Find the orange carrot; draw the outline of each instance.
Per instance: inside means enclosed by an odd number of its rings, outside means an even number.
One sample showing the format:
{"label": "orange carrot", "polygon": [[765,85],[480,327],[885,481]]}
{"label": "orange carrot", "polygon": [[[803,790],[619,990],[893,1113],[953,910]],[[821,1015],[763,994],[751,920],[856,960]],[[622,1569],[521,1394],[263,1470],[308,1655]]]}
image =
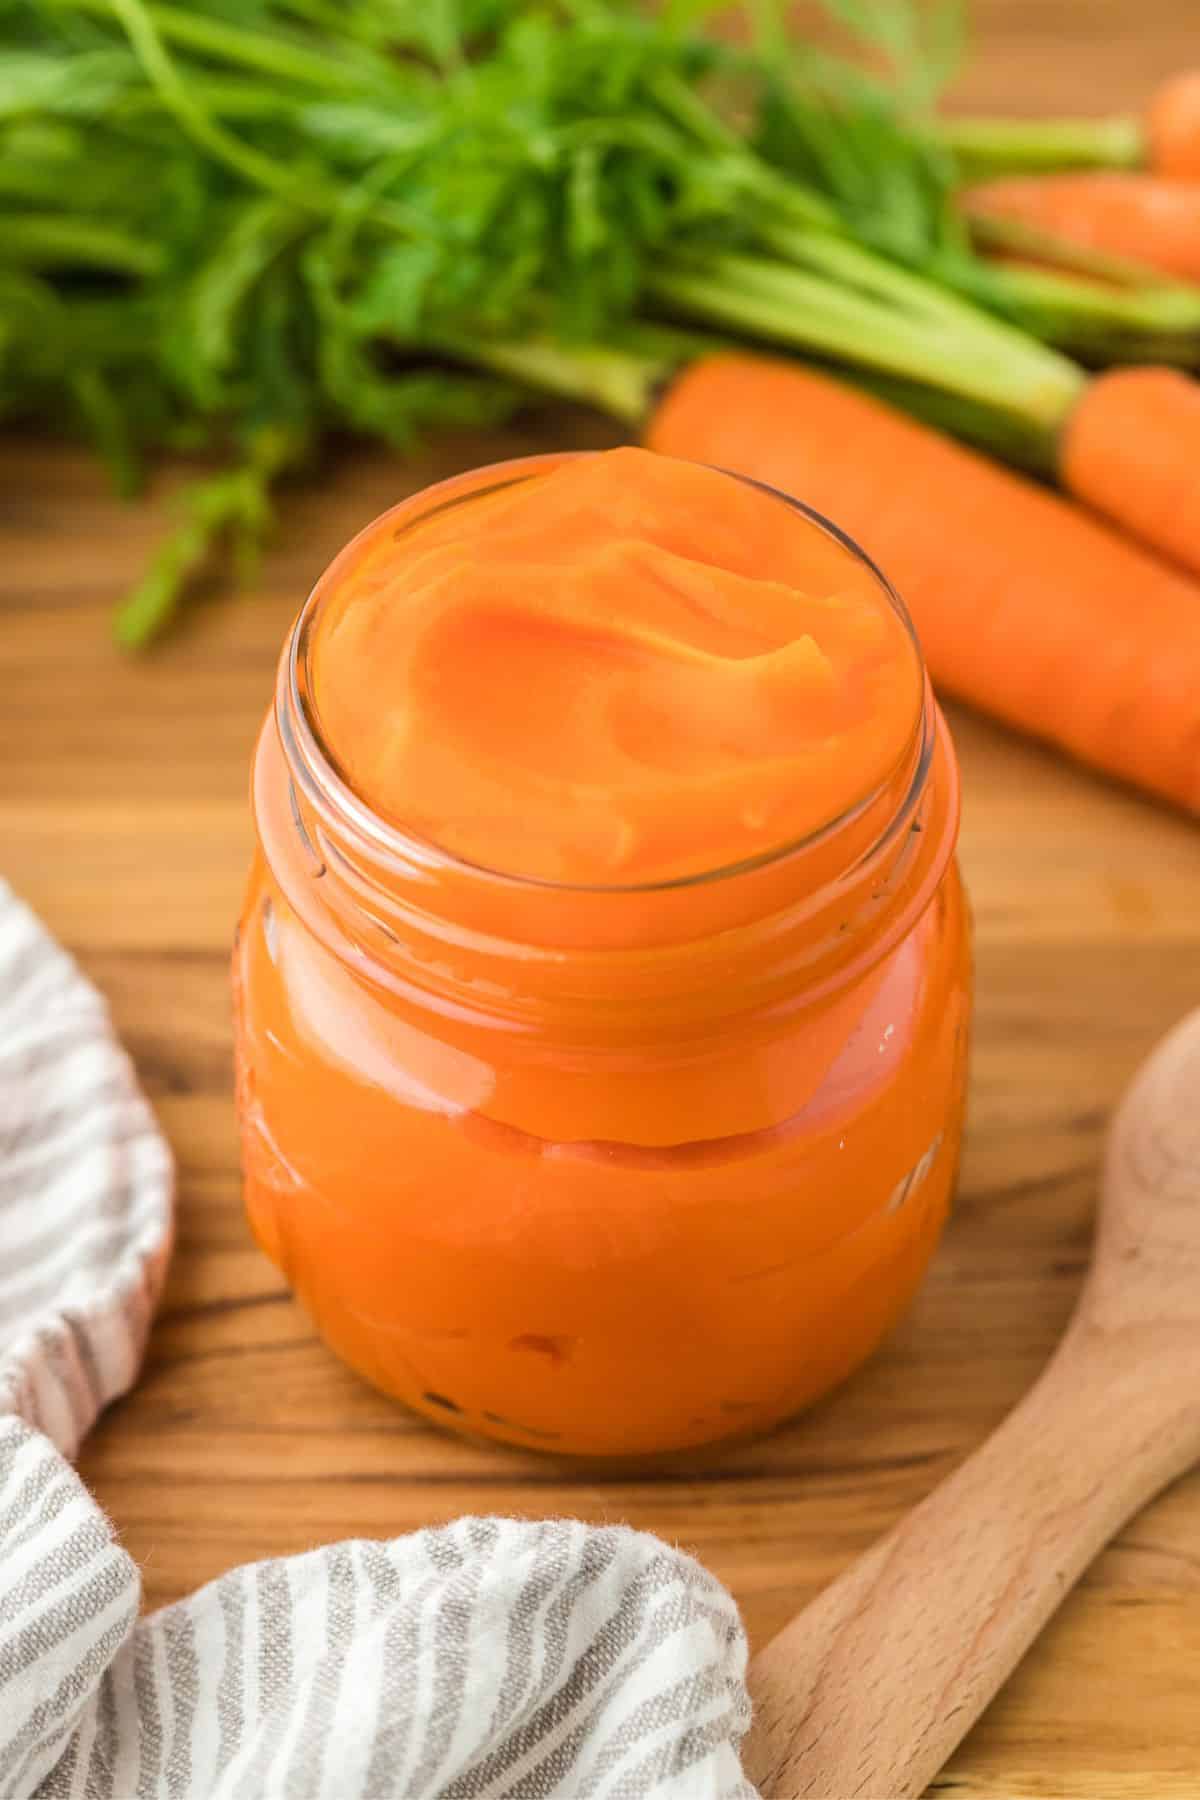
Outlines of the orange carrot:
{"label": "orange carrot", "polygon": [[1145,132],[1152,167],[1162,175],[1200,182],[1200,70],[1183,72],[1163,83],[1154,95],[1146,113]]}
{"label": "orange carrot", "polygon": [[[1061,486],[1147,543],[1200,575],[1200,383],[1166,366],[1112,368],[1085,381],[1056,424],[1051,462]],[[1028,236],[1030,250],[1065,240],[1090,252],[1151,260],[1200,281],[1200,186],[1137,175],[1096,173],[1002,180],[971,189],[964,198],[968,213]],[[1052,300],[1055,272],[1031,270],[1028,279],[1046,283]]]}
{"label": "orange carrot", "polygon": [[892,578],[912,613],[935,684],[1009,723],[1066,748],[1079,759],[1200,812],[1200,584],[1154,558],[1072,505],[870,398],[799,366],[727,354],[693,363],[671,386],[648,426],[646,440],[653,449],[739,471],[799,497],[852,533]]}
{"label": "orange carrot", "polygon": [[1130,172],[1088,171],[1067,174],[1011,177],[978,184],[963,191],[962,204],[969,217],[1017,222],[1038,232],[1087,248],[1139,262],[1187,280],[1200,282],[1200,183]]}
{"label": "orange carrot", "polygon": [[1112,370],[1093,379],[1070,416],[1059,446],[1059,477],[1071,493],[1115,518],[1154,548],[1168,552],[1190,568],[1200,571],[1200,383],[1171,370],[1157,368]]}

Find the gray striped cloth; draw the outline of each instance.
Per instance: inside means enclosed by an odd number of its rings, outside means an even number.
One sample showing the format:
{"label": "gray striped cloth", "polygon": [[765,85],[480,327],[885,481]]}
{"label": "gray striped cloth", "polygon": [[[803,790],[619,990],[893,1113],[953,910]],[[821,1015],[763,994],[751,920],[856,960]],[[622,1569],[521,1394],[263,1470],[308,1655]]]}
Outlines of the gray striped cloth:
{"label": "gray striped cloth", "polygon": [[0,1800],[269,1800],[273,1797],[509,1800],[753,1800],[737,1748],[749,1722],[745,1640],[733,1600],[695,1561],[651,1536],[622,1528],[476,1517],[388,1542],[356,1541],[235,1570],[180,1603],[139,1621],[140,1573],[68,1461],[104,1405],[134,1382],[168,1253],[171,1227],[171,1159],[97,995],[24,907],[0,883]]}

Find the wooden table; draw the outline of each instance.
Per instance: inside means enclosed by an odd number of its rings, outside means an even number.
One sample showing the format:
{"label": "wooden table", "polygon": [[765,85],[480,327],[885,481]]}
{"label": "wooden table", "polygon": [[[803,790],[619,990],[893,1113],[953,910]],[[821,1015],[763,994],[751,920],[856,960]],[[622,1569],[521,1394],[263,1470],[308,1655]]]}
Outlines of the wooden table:
{"label": "wooden table", "polygon": [[[256,592],[202,610],[153,658],[125,662],[108,646],[107,611],[153,543],[170,477],[135,511],[115,504],[83,456],[11,440],[0,453],[0,867],[102,986],[179,1159],[179,1245],[142,1382],[97,1428],[80,1466],[143,1568],[148,1606],[174,1598],[238,1562],[359,1534],[389,1535],[483,1508],[625,1520],[686,1544],[731,1586],[759,1643],[975,1445],[1038,1372],[1072,1306],[1086,1258],[1104,1124],[1123,1083],[1160,1033],[1200,996],[1200,836],[1194,826],[1104,785],[971,716],[953,714],[967,791],[962,850],[978,931],[978,1019],[968,1147],[957,1213],[916,1309],[883,1354],[839,1396],[768,1441],[724,1455],[701,1455],[672,1476],[613,1481],[443,1436],[367,1389],[325,1353],[242,1223],[231,1098],[227,952],[251,839],[245,792],[248,754],[286,624],[317,572],[349,533],[404,492],[458,466],[564,441],[606,441],[594,421],[548,414],[499,439],[456,440],[408,463],[351,453],[318,491],[285,502],[281,533]],[[1146,1512],[1096,1566],[935,1788],[944,1795],[1150,1800],[1200,1797],[1200,1478],[1191,1478]],[[974,103],[1013,107],[1133,105],[1155,77],[1195,51],[1190,0],[994,0],[979,7],[982,64],[964,90]]]}

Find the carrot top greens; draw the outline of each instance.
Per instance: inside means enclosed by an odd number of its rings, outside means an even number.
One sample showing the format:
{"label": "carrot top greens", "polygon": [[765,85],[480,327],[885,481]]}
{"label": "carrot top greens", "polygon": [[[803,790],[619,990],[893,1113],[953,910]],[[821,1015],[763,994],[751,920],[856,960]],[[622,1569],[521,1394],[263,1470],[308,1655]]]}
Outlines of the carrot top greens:
{"label": "carrot top greens", "polygon": [[652,18],[630,0],[42,0],[0,0],[0,415],[74,430],[97,446],[124,492],[135,488],[146,455],[164,447],[218,452],[231,464],[185,494],[178,528],[117,619],[121,641],[142,644],[169,620],[192,572],[219,541],[256,542],[276,477],[310,457],[330,429],[352,429],[401,447],[430,426],[498,419],[532,386],[588,399],[633,422],[692,346],[668,326],[733,331],[841,362],[979,440],[1038,463],[1080,389],[1082,374],[1051,342],[1190,351],[1200,339],[1200,299],[1169,286],[1107,290],[1068,279],[1048,296],[976,258],[951,203],[953,164],[917,124],[958,53],[958,6],[916,11],[888,0],[827,0],[827,11],[883,58],[884,77],[786,36],[774,0],[759,0],[750,39],[736,43],[700,29],[708,6],[677,0]]}

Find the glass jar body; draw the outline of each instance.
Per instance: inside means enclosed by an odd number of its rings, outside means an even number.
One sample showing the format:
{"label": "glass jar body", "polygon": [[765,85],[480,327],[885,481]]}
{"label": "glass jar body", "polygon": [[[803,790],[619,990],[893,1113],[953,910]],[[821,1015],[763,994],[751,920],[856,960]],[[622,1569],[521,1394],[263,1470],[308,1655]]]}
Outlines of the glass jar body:
{"label": "glass jar body", "polygon": [[[247,1209],[260,1245],[285,1273],[331,1347],[372,1382],[446,1426],[562,1453],[618,1457],[676,1450],[765,1430],[836,1385],[868,1355],[907,1305],[935,1248],[950,1203],[962,1131],[970,994],[969,930],[958,871],[948,848],[914,893],[890,940],[882,925],[832,982],[783,990],[708,1019],[691,1006],[676,1035],[660,1006],[652,1034],[617,1024],[582,1037],[534,1007],[515,1016],[459,980],[451,993],[391,979],[364,930],[324,931],[326,871],[296,811],[274,720],[260,742],[256,785],[260,838],[235,952],[238,1084]],[[952,847],[958,804],[952,754],[942,724],[913,829]]]}

